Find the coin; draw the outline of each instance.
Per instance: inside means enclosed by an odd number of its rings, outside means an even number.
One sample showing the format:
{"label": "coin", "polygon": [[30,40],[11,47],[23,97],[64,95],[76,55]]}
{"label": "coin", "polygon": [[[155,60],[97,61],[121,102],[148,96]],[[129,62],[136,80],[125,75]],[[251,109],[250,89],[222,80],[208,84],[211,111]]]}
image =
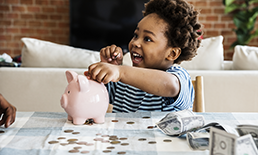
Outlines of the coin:
{"label": "coin", "polygon": [[134,124],[134,122],[130,121],[128,122],[126,123],[128,124]]}
{"label": "coin", "polygon": [[103,150],[104,153],[110,153],[112,151],[110,150]]}
{"label": "coin", "polygon": [[76,142],[74,141],[78,141],[78,139],[68,139],[67,141],[72,142],[70,141]]}
{"label": "coin", "polygon": [[164,139],[163,142],[172,142],[172,140],[168,139]]}
{"label": "coin", "polygon": [[146,141],[146,138],[139,138],[138,141]]}
{"label": "coin", "polygon": [[109,143],[114,144],[119,144],[121,142],[119,141],[113,140],[115,141],[112,141]]}
{"label": "coin", "polygon": [[100,137],[109,137],[109,135],[103,135]]}
{"label": "coin", "polygon": [[70,143],[60,143],[60,145],[65,146],[69,144]]}
{"label": "coin", "polygon": [[95,144],[92,143],[91,143],[84,144],[87,146],[91,146]]}
{"label": "coin", "polygon": [[0,134],[2,133],[6,133],[5,132],[4,130],[0,130]]}
{"label": "coin", "polygon": [[126,154],[126,152],[122,151],[118,152],[116,153],[118,154]]}
{"label": "coin", "polygon": [[58,137],[57,139],[59,140],[66,139],[66,137]]}
{"label": "coin", "polygon": [[109,143],[111,141],[107,140],[102,140],[102,143]]}
{"label": "coin", "polygon": [[126,137],[123,137],[119,138],[119,140],[127,140],[127,138]]}
{"label": "coin", "polygon": [[116,137],[109,137],[109,140],[118,140],[118,138]]}
{"label": "coin", "polygon": [[80,152],[82,153],[80,154],[85,154],[90,153],[90,151],[84,150]]}
{"label": "coin", "polygon": [[155,127],[153,126],[148,126],[147,129],[153,129]]}
{"label": "coin", "polygon": [[82,147],[74,147],[75,151],[76,150],[82,149]]}
{"label": "coin", "polygon": [[150,141],[147,143],[152,144],[156,144],[156,141]]}
{"label": "coin", "polygon": [[69,141],[68,144],[76,144],[76,142],[74,141]]}
{"label": "coin", "polygon": [[76,143],[79,145],[86,145],[88,143],[84,141],[80,141]]}
{"label": "coin", "polygon": [[70,150],[67,152],[72,153],[77,153],[81,151],[77,150],[73,149],[74,150]]}
{"label": "coin", "polygon": [[72,132],[72,134],[80,134],[80,132]]}
{"label": "coin", "polygon": [[74,131],[74,130],[67,129],[69,130],[64,130],[65,133],[70,133]]}
{"label": "coin", "polygon": [[122,147],[123,146],[129,145],[129,143],[121,143]]}
{"label": "coin", "polygon": [[50,141],[47,143],[51,144],[55,144],[60,142],[58,141],[52,140],[54,141]]}
{"label": "coin", "polygon": [[95,138],[94,141],[102,141],[104,139],[102,138]]}
{"label": "coin", "polygon": [[145,116],[141,118],[145,119],[150,119],[150,117],[148,116]]}
{"label": "coin", "polygon": [[112,122],[118,122],[118,120],[112,120]]}
{"label": "coin", "polygon": [[108,149],[115,149],[115,147],[111,146],[109,147],[106,148]]}

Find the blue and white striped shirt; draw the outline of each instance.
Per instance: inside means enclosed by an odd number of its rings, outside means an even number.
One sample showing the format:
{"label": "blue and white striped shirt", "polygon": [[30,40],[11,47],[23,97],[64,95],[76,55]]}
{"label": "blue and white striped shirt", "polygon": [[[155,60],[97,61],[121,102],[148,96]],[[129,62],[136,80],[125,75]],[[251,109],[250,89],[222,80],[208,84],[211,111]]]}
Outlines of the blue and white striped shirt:
{"label": "blue and white striped shirt", "polygon": [[113,104],[113,113],[121,112],[125,112],[148,111],[178,111],[186,109],[192,109],[194,98],[194,89],[192,85],[191,78],[186,70],[179,66],[173,66],[165,71],[172,74],[177,76],[180,82],[181,87],[180,92],[177,98],[157,96],[152,94],[147,93],[135,87],[125,84],[121,82],[111,82],[105,85],[109,93],[110,104]]}

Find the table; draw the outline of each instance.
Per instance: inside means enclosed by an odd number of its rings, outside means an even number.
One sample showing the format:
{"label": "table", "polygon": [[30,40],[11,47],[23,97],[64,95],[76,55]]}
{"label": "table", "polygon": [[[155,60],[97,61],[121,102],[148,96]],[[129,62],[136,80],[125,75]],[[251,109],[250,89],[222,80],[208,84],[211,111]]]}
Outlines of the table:
{"label": "table", "polygon": [[[185,138],[174,137],[163,134],[158,128],[148,129],[148,126],[152,126],[167,114],[167,112],[148,112],[126,113],[106,113],[105,124],[81,125],[74,125],[69,121],[67,121],[67,115],[65,112],[61,113],[47,112],[17,112],[17,117],[15,123],[7,129],[0,127],[0,130],[4,131],[4,133],[0,133],[0,155],[56,155],[77,154],[81,154],[84,152],[72,153],[68,152],[75,147],[81,147],[80,151],[89,151],[89,154],[97,155],[125,153],[135,155],[185,155],[208,155],[210,151],[194,151],[189,147]],[[234,127],[238,124],[258,124],[258,113],[195,113],[204,116],[205,120],[205,124],[212,122],[218,122],[221,124],[226,124]],[[117,144],[113,144],[106,142],[111,137],[106,137],[107,135],[123,139]],[[68,143],[68,139],[77,139],[78,143],[66,145]],[[73,133],[63,132],[68,129],[73,130]],[[59,143],[49,144],[50,141],[57,141]],[[139,141],[140,137],[147,139],[143,141]],[[171,142],[164,142],[165,139],[173,141]],[[91,146],[82,145],[85,142]],[[112,152],[105,153],[108,149]],[[128,124],[128,122],[132,122],[135,124]],[[114,147],[114,149],[107,148],[109,147]],[[118,122],[113,122],[114,120],[118,120]],[[154,144],[150,144],[152,140]]]}

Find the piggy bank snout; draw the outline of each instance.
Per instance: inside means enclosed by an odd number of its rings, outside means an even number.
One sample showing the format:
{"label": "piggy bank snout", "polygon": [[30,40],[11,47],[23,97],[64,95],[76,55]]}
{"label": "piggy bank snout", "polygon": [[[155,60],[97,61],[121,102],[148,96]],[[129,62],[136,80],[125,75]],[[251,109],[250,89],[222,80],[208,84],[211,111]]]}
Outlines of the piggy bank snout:
{"label": "piggy bank snout", "polygon": [[66,108],[67,104],[67,95],[65,94],[63,94],[60,100],[62,108]]}

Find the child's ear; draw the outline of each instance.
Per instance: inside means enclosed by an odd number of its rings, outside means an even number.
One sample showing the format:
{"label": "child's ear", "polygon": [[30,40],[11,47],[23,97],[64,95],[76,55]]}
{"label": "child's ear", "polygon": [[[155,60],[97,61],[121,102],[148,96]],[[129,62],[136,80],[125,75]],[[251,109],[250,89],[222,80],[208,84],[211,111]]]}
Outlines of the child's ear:
{"label": "child's ear", "polygon": [[173,49],[172,47],[168,54],[166,58],[167,60],[172,61],[176,60],[180,55],[181,53],[181,48],[177,47],[174,47]]}

